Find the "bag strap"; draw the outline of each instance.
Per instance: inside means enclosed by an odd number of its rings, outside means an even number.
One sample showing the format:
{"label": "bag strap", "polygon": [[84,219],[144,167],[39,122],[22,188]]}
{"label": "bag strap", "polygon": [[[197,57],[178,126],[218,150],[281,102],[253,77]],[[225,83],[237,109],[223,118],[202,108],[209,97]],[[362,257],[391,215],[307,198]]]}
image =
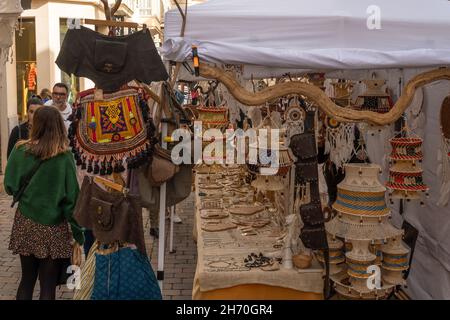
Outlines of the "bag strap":
{"label": "bag strap", "polygon": [[324,298],[325,300],[329,300],[331,297],[331,291],[330,272],[330,260],[329,249],[324,249],[323,252],[324,259],[325,265],[324,287],[324,292],[323,290]]}
{"label": "bag strap", "polygon": [[408,261],[409,268],[404,272],[403,277],[406,280],[408,277],[413,259],[414,252],[419,233],[419,232],[415,227],[411,225],[408,221],[404,220],[402,226],[403,231],[404,229],[404,237],[403,241],[408,245],[410,249],[410,253],[409,262]]}
{"label": "bag strap", "polygon": [[14,196],[13,194],[13,201],[11,205],[11,208],[19,201],[25,191],[31,180],[41,165],[44,161],[45,160],[39,159],[28,174],[24,179],[20,186],[19,190],[18,191]]}

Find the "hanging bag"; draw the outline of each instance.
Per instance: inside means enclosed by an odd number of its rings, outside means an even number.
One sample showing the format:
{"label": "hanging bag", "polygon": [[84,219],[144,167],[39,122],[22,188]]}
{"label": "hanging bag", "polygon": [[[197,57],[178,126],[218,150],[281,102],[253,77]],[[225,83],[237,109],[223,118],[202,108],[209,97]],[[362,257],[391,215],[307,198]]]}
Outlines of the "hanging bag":
{"label": "hanging bag", "polygon": [[123,247],[114,252],[106,254],[96,253],[96,265],[94,285],[91,300],[162,300],[161,291],[150,263],[147,256],[142,254],[136,250],[129,247]]}
{"label": "hanging bag", "polygon": [[152,163],[149,165],[147,177],[149,181],[152,186],[160,186],[165,182],[171,179],[179,170],[179,166],[174,164],[172,161],[170,151],[162,148],[156,144],[155,151],[153,155]]}

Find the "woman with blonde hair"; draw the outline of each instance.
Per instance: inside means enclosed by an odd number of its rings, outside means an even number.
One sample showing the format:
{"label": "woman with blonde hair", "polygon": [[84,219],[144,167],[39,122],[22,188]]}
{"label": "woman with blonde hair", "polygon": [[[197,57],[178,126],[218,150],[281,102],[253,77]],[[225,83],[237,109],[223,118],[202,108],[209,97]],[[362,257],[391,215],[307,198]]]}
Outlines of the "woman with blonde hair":
{"label": "woman with blonde hair", "polygon": [[18,201],[18,208],[15,215],[9,247],[13,254],[19,254],[21,263],[22,275],[16,297],[19,300],[31,300],[38,275],[40,282],[40,300],[53,300],[63,261],[72,256],[72,236],[78,244],[82,245],[84,241],[82,228],[76,223],[72,216],[79,191],[73,154],[68,149],[67,134],[63,119],[58,109],[48,106],[42,106],[35,111],[29,139],[17,143],[8,160],[4,180],[5,189],[8,194],[13,195],[14,202]]}

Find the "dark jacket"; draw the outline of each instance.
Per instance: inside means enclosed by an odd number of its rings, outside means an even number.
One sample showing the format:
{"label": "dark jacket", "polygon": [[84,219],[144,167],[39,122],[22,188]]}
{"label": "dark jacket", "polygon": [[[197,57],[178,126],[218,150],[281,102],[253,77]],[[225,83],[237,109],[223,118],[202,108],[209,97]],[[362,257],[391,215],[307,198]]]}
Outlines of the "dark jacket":
{"label": "dark jacket", "polygon": [[9,138],[7,152],[7,156],[8,158],[17,142],[20,140],[25,140],[29,138],[29,131],[28,124],[27,122],[19,125],[13,128],[13,130],[12,130]]}

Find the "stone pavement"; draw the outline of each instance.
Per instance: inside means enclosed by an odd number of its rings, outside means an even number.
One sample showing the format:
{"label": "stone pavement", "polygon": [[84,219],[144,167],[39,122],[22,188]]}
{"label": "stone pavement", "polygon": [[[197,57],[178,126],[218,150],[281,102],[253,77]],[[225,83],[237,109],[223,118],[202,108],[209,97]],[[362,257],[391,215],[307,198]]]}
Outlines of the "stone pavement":
{"label": "stone pavement", "polygon": [[[196,246],[192,238],[194,207],[194,198],[192,193],[189,198],[177,206],[177,211],[182,219],[182,224],[174,224],[174,245],[175,253],[169,253],[169,233],[170,221],[166,219],[166,241],[165,272],[165,278],[163,286],[163,299],[191,299],[193,281],[196,264]],[[19,256],[11,254],[8,248],[10,234],[14,216],[14,210],[10,208],[11,198],[4,193],[0,193],[0,300],[14,300],[21,274],[20,263]],[[144,223],[147,249],[155,273],[157,269],[158,241],[154,241],[149,235],[149,230],[150,226],[148,214],[145,210],[144,215]],[[58,288],[57,293],[57,299],[72,299],[73,292],[66,288],[62,289]],[[39,282],[35,286],[34,299],[38,299],[39,295]]]}

